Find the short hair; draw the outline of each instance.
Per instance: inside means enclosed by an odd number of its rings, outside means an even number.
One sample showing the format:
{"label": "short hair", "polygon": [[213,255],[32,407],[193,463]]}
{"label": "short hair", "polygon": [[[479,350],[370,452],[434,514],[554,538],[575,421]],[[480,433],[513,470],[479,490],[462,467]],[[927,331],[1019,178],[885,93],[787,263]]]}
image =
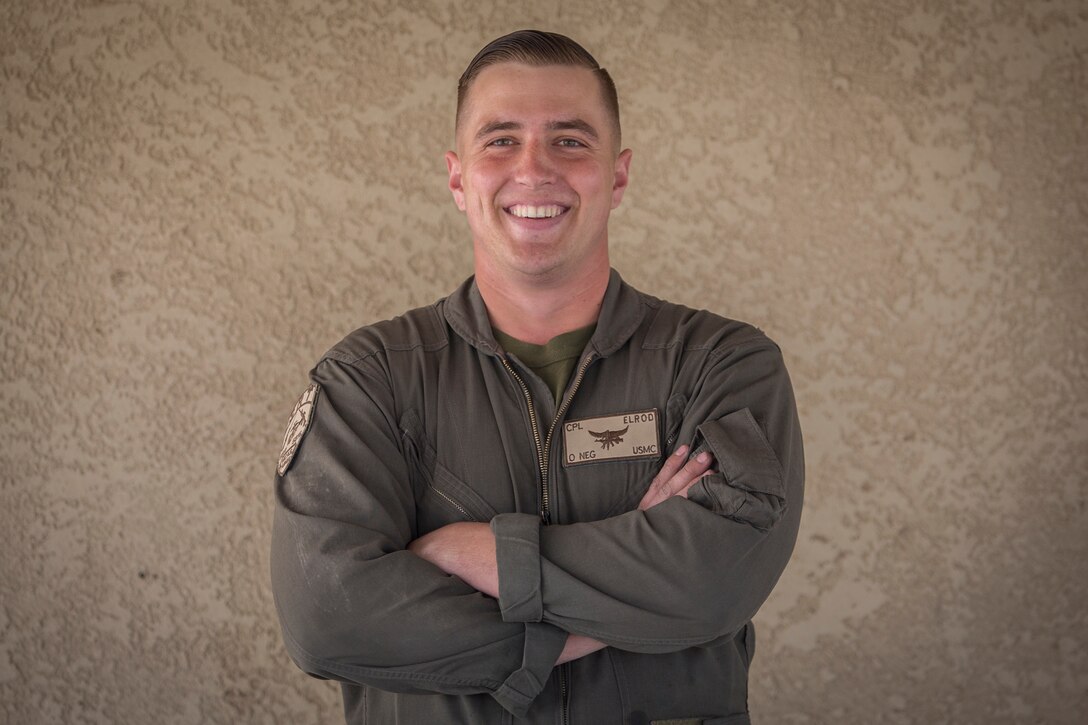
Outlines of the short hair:
{"label": "short hair", "polygon": [[521,63],[532,66],[560,65],[584,67],[593,71],[600,83],[602,97],[612,122],[617,145],[620,139],[620,118],[618,96],[614,82],[609,74],[585,48],[567,36],[555,33],[529,29],[514,32],[493,40],[478,52],[459,79],[457,95],[456,126],[460,127],[462,111],[471,85],[480,72],[488,66],[508,62]]}

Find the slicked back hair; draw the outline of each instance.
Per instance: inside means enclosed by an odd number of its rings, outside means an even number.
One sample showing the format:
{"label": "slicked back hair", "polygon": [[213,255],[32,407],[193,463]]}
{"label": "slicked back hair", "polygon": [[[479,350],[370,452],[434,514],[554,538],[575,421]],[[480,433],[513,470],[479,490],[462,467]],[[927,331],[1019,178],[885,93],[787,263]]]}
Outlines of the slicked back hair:
{"label": "slicked back hair", "polygon": [[617,146],[620,142],[620,121],[618,97],[614,82],[608,73],[585,48],[570,38],[560,34],[536,30],[527,29],[517,31],[493,40],[477,53],[459,79],[457,97],[456,126],[460,127],[462,113],[471,85],[479,73],[488,66],[508,62],[520,63],[532,66],[558,65],[583,67],[593,71],[600,83],[602,97],[611,120]]}

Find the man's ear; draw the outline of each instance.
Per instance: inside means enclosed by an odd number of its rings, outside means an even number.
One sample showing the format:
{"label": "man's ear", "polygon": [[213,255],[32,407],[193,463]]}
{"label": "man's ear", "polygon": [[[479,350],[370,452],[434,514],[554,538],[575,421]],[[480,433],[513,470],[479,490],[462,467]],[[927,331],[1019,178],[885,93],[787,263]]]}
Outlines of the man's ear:
{"label": "man's ear", "polygon": [[465,205],[464,192],[462,184],[460,160],[455,152],[451,151],[447,151],[445,155],[449,177],[448,186],[453,196],[456,205],[461,211],[465,211]]}
{"label": "man's ear", "polygon": [[612,199],[611,208],[614,209],[620,205],[629,180],[629,172],[632,155],[631,149],[624,149],[618,156],[615,163],[614,174],[614,182],[612,190]]}

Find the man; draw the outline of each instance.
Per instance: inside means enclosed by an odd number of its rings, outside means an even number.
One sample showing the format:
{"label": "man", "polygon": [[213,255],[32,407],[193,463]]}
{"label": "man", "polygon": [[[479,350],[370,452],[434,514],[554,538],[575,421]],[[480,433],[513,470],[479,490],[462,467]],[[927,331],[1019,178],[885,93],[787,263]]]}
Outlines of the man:
{"label": "man", "polygon": [[279,459],[272,555],[273,586],[287,650],[306,673],[341,681],[348,723],[747,723],[747,674],[755,641],[750,620],[773,587],[792,552],[800,516],[803,472],[801,438],[790,385],[778,348],[754,327],[658,300],[630,288],[608,264],[607,221],[627,186],[632,151],[621,150],[618,104],[610,77],[582,47],[560,35],[523,30],[489,43],[470,64],[459,85],[455,152],[448,153],[449,187],[472,232],[476,275],[442,301],[351,333],[319,362],[296,409]]}

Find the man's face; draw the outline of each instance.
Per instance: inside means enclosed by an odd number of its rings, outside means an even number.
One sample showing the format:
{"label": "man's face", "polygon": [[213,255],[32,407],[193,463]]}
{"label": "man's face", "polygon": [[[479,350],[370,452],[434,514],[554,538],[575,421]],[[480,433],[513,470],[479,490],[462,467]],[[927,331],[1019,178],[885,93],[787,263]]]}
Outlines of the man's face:
{"label": "man's face", "polygon": [[573,66],[532,66],[503,62],[483,69],[470,87],[457,134],[457,153],[448,152],[449,185],[458,207],[465,212],[473,235],[477,274],[509,282],[563,281],[589,265],[608,266],[607,223],[610,211],[620,204],[627,182],[631,151],[617,152],[618,142],[601,94],[600,83],[590,69]]}

